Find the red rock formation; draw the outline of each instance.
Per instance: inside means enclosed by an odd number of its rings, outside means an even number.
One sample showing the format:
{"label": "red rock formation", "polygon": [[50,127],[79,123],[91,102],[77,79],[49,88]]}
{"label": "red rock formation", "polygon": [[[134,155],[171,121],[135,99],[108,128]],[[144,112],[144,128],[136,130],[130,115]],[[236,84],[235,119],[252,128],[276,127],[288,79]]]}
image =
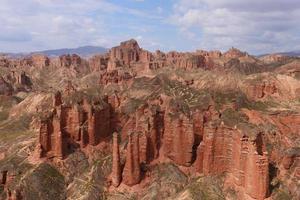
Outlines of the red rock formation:
{"label": "red rock formation", "polygon": [[7,175],[8,171],[1,171],[0,176],[0,183],[1,185],[5,185],[7,180]]}
{"label": "red rock formation", "polygon": [[47,56],[39,54],[34,54],[36,55],[32,55],[31,57],[34,67],[38,67],[41,68],[46,67],[50,65],[50,60]]}
{"label": "red rock formation", "polygon": [[95,55],[97,56],[93,56],[90,60],[89,58],[89,64],[91,71],[101,71],[106,69],[108,65],[108,61],[109,57],[105,55],[104,56],[102,55]]}
{"label": "red rock formation", "polygon": [[79,66],[82,62],[81,58],[78,55],[74,54],[71,55],[69,54],[65,55],[63,55],[59,57],[60,61],[60,66],[65,67],[75,66]]}
{"label": "red rock formation", "polygon": [[278,63],[286,62],[289,58],[290,57],[278,54],[270,54],[272,55],[267,55],[259,59],[262,60],[264,63],[269,64],[273,63],[277,63],[280,62]]}
{"label": "red rock formation", "polygon": [[137,184],[140,182],[141,178],[140,160],[139,155],[139,133],[135,132],[136,133],[131,133],[128,138],[127,150],[126,155],[126,159],[125,166],[123,172],[123,181],[125,185],[132,186]]}
{"label": "red rock formation", "polygon": [[140,48],[138,44],[135,40],[130,40],[121,43],[120,46],[114,47],[111,50],[109,54],[109,58],[107,70],[109,71],[113,71],[120,67],[127,66],[136,66],[143,69],[156,69],[167,66],[172,66],[185,69],[200,68],[206,68],[205,57],[199,54],[191,53],[186,53],[170,52],[166,54],[159,51],[153,54]]}
{"label": "red rock formation", "polygon": [[117,60],[117,61],[121,62],[121,66],[122,65],[130,66],[131,62],[135,62],[139,61],[139,54],[141,49],[140,48],[136,40],[131,39],[131,40],[123,42],[121,42],[120,46],[116,47],[113,47],[110,51],[110,59],[113,61]]}
{"label": "red rock formation", "polygon": [[174,66],[180,68],[186,69],[201,68],[205,68],[205,60],[204,56],[195,54],[185,53],[171,52],[166,55],[166,60],[167,64],[166,65]]}
{"label": "red rock formation", "polygon": [[243,57],[247,55],[247,53],[243,52],[242,52],[238,49],[232,47],[231,49],[230,49],[226,52],[225,52],[223,56],[226,58],[231,58],[229,59]]}
{"label": "red rock formation", "polygon": [[178,113],[166,113],[164,121],[165,128],[164,135],[164,155],[172,159],[176,164],[184,166],[189,166],[192,164],[193,152],[193,148],[195,140],[195,137],[193,129],[193,121],[184,115],[183,114],[179,115]]}
{"label": "red rock formation", "polygon": [[11,95],[13,93],[13,89],[11,85],[7,82],[5,80],[1,75],[0,78],[0,95]]}
{"label": "red rock formation", "polygon": [[286,170],[289,170],[294,164],[295,162],[297,165],[297,160],[300,159],[300,153],[299,151],[300,149],[294,148],[290,148],[292,149],[289,149],[285,152],[281,162],[283,166]]}
{"label": "red rock formation", "polygon": [[103,104],[98,101],[94,101],[92,104],[88,103],[85,99],[77,105],[66,105],[62,104],[60,93],[55,94],[54,102],[55,108],[49,117],[41,121],[40,134],[40,142],[42,150],[42,156],[51,157],[57,157],[63,159],[67,155],[69,151],[76,147],[76,142],[83,148],[86,144],[97,145],[111,134],[110,123],[110,110],[108,104]]}
{"label": "red rock formation", "polygon": [[8,67],[12,64],[11,63],[10,59],[8,59],[4,57],[0,57],[0,66],[3,67]]}
{"label": "red rock formation", "polygon": [[69,82],[68,80],[67,84],[64,89],[64,94],[66,94],[68,96],[76,92],[76,89],[70,80]]}
{"label": "red rock formation", "polygon": [[118,187],[120,185],[122,176],[121,172],[120,157],[119,147],[118,140],[118,133],[115,132],[113,135],[113,152],[112,169],[112,184],[114,187]]}
{"label": "red rock formation", "polygon": [[141,162],[143,162],[148,163],[157,158],[159,154],[160,144],[163,126],[162,121],[163,123],[163,118],[162,114],[158,111],[156,107],[151,105],[147,105],[144,107],[142,107],[136,111],[135,116],[135,126],[134,130],[142,132],[142,135],[140,136],[141,144],[140,142],[141,149],[141,153],[140,158],[141,156]]}
{"label": "red rock formation", "polygon": [[266,152],[261,134],[258,134],[255,140],[250,140],[248,136],[242,136],[238,130],[229,128],[222,126],[217,126],[210,123],[205,127],[203,140],[198,147],[197,152],[197,158],[195,162],[195,166],[198,172],[206,174],[204,175],[228,173],[233,176],[235,181],[230,183],[243,187],[248,195],[256,199],[264,199],[268,194],[269,179],[268,170],[268,157]]}
{"label": "red rock formation", "polygon": [[274,82],[264,82],[262,83],[254,84],[247,87],[247,94],[250,99],[259,99],[263,98],[267,96],[270,96],[276,93],[278,93],[278,90]]}
{"label": "red rock formation", "polygon": [[57,91],[54,96],[53,99],[53,107],[56,107],[62,105],[62,97],[61,92]]}
{"label": "red rock formation", "polygon": [[123,71],[119,70],[113,70],[111,71],[107,71],[103,73],[100,74],[100,76],[99,83],[102,84],[106,85],[110,83],[115,83],[122,84],[127,82],[131,80],[134,76],[128,72]]}

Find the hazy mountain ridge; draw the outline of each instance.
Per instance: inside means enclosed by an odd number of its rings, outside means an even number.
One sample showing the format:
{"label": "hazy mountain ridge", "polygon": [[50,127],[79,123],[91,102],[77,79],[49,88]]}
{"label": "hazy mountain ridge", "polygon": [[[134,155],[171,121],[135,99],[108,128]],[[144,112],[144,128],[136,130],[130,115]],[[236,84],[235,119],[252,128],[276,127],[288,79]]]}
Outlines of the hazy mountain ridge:
{"label": "hazy mountain ridge", "polygon": [[286,56],[299,57],[300,57],[300,50],[296,50],[294,51],[281,52],[275,53],[264,54],[257,56],[260,57],[261,57],[274,54],[282,55]]}
{"label": "hazy mountain ridge", "polygon": [[10,57],[22,57],[34,54],[43,54],[50,57],[63,55],[66,54],[79,54],[77,55],[84,57],[88,57],[97,54],[101,54],[107,52],[108,49],[98,46],[81,46],[83,47],[72,48],[68,48],[54,49],[39,51],[30,52],[16,53],[2,53]]}

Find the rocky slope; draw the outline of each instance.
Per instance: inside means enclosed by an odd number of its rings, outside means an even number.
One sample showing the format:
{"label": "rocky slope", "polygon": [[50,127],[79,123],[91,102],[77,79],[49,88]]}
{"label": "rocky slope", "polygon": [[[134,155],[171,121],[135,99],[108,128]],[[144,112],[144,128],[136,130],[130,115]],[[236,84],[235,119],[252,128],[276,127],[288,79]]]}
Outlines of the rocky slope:
{"label": "rocky slope", "polygon": [[0,58],[0,199],[18,200],[23,199],[155,199],[231,199],[259,200],[268,199],[300,199],[300,80],[298,76],[298,58],[274,56],[257,58],[233,48],[224,53],[218,51],[174,52],[165,53],[158,51],[153,53],[141,48],[135,40],[128,40],[111,49],[108,53],[85,59],[77,55],[65,55],[53,58],[37,55],[18,59]]}

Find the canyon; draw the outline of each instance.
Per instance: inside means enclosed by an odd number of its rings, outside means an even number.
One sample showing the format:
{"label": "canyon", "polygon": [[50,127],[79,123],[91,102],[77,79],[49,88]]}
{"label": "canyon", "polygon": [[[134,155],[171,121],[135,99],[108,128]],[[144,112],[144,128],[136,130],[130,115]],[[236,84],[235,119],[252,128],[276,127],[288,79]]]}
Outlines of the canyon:
{"label": "canyon", "polygon": [[[87,59],[74,54],[49,58],[43,55],[33,55],[23,58],[0,58],[0,136],[2,141],[0,145],[0,198],[12,200],[31,199],[203,199],[243,199],[247,200],[282,199],[300,199],[299,184],[300,172],[300,80],[297,76],[299,58],[276,55],[259,58],[232,47],[228,52],[198,50],[194,52],[152,52],[142,49],[135,39],[130,39],[111,49],[106,53],[97,55]],[[34,180],[35,190],[29,183]]]}

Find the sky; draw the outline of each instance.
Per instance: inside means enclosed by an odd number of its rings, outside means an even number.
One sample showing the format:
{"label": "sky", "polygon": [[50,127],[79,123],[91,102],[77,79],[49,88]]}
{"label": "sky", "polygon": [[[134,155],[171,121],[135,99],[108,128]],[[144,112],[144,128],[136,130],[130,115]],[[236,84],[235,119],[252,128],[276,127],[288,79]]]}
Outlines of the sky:
{"label": "sky", "polygon": [[103,46],[109,48],[117,45],[122,41],[133,38],[137,40],[142,48],[154,51],[158,49],[165,51],[175,50],[180,51],[192,51],[197,49],[225,51],[232,47],[254,54],[300,50],[300,28],[299,24],[300,14],[300,0],[294,0],[109,0],[0,0],[0,52],[27,52],[41,50],[63,48],[72,48],[87,45]]}

